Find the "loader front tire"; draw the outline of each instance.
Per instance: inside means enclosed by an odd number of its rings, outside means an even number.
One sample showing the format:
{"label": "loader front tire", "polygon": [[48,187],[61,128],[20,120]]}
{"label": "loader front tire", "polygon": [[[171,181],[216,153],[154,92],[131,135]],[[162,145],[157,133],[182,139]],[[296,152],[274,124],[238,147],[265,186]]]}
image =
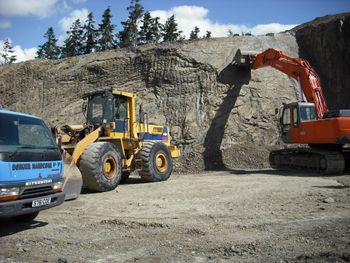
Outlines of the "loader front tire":
{"label": "loader front tire", "polygon": [[87,147],[83,153],[79,162],[79,168],[82,174],[83,180],[83,186],[88,189],[93,191],[102,192],[113,190],[117,187],[121,180],[121,173],[122,167],[120,154],[116,148],[112,143],[106,142],[96,142],[91,144]]}
{"label": "loader front tire", "polygon": [[144,181],[153,182],[163,181],[167,180],[170,176],[172,172],[173,168],[173,164],[170,152],[165,144],[158,142],[154,143],[152,142],[144,145],[141,150],[140,155],[142,167],[139,173],[141,177]]}

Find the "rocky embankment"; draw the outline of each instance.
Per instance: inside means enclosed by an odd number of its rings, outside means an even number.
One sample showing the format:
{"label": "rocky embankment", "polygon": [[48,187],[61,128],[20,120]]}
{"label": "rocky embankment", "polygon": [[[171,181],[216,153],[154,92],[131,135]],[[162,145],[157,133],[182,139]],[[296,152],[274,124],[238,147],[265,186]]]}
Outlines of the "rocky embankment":
{"label": "rocky embankment", "polygon": [[285,75],[271,68],[266,68],[250,72],[246,70],[235,68],[231,63],[237,49],[250,50],[262,50],[272,47],[280,49],[293,56],[300,56],[309,59],[319,73],[324,87],[330,107],[349,107],[350,96],[349,51],[349,14],[327,17],[322,23],[317,20],[298,27],[293,31],[266,36],[244,36],[193,41],[186,41],[182,43],[151,45],[142,46],[136,49],[118,49],[111,51],[52,61],[36,60],[0,67],[0,96],[2,104],[8,108],[41,116],[51,125],[82,123],[84,118],[81,112],[82,94],[91,91],[113,86],[126,91],[136,92],[145,111],[149,113],[150,122],[169,125],[182,151],[182,156],[177,164],[177,170],[197,171],[205,169],[222,169],[226,167],[262,167],[267,165],[268,150],[279,145],[275,111],[283,102],[289,102],[297,99],[298,93],[295,83]]}

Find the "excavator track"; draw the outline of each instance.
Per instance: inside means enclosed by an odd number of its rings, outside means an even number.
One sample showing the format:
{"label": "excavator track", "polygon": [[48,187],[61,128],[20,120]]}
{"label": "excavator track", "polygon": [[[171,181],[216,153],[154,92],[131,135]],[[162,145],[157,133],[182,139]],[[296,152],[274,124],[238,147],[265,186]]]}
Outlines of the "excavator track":
{"label": "excavator track", "polygon": [[345,161],[342,152],[334,151],[321,150],[308,148],[298,148],[294,149],[286,149],[278,150],[270,152],[269,161],[272,168],[280,170],[302,170],[309,171],[322,174],[338,174],[343,172],[345,168]]}

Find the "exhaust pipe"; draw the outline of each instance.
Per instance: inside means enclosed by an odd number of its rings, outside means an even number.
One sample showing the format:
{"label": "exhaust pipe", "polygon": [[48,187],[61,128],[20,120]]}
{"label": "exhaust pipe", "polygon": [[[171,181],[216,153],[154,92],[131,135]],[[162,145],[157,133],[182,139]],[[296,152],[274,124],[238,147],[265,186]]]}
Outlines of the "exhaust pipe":
{"label": "exhaust pipe", "polygon": [[232,62],[232,64],[241,67],[250,67],[250,64],[251,66],[253,60],[255,57],[259,52],[255,51],[242,51],[239,49],[238,49]]}

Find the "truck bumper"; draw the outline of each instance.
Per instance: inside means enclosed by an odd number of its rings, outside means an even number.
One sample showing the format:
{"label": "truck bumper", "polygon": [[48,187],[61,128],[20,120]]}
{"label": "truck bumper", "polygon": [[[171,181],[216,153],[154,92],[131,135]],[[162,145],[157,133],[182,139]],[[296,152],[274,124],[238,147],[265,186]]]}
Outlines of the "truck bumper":
{"label": "truck bumper", "polygon": [[[0,218],[7,218],[19,215],[29,214],[50,208],[62,204],[64,201],[65,195],[62,191],[61,193],[57,193],[46,196],[30,198],[4,202],[0,202]],[[43,198],[46,197],[51,197],[51,202],[50,204],[38,207],[32,207],[32,201],[38,199]]]}

